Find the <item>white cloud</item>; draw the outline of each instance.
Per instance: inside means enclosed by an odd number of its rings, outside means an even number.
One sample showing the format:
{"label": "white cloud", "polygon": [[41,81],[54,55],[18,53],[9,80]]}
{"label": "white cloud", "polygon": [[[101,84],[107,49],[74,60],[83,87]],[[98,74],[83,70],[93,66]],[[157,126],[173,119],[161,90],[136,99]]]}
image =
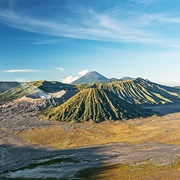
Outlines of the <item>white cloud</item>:
{"label": "white cloud", "polygon": [[34,72],[38,72],[38,70],[30,69],[13,69],[11,70],[6,70],[3,72],[12,73],[21,73]]}
{"label": "white cloud", "polygon": [[80,77],[73,77],[72,75],[65,78],[66,79],[61,79],[63,83],[65,83],[69,84],[74,81],[78,79]]}
{"label": "white cloud", "polygon": [[77,73],[82,76],[88,73],[89,71],[90,70],[86,69],[84,70],[83,70],[79,72]]}
{"label": "white cloud", "polygon": [[16,78],[15,81],[18,82],[27,82],[28,80],[24,78]]}
{"label": "white cloud", "polygon": [[54,69],[58,70],[62,72],[64,71],[64,68],[60,67],[55,67]]}
{"label": "white cloud", "polygon": [[65,83],[69,84],[76,80],[82,76],[89,72],[89,71],[90,70],[87,69],[83,70],[77,73],[81,76],[79,76],[73,77],[72,75],[65,78],[66,79],[61,79],[62,82]]}

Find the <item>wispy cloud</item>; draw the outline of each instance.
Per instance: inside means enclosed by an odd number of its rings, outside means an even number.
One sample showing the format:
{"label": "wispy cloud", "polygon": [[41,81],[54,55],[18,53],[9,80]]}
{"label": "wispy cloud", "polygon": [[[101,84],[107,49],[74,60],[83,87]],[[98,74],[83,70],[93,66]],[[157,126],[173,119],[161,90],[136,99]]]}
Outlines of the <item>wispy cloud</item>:
{"label": "wispy cloud", "polygon": [[25,78],[16,78],[15,81],[18,82],[26,82],[29,81]]}
{"label": "wispy cloud", "polygon": [[162,22],[172,23],[176,23],[179,24],[180,22],[180,17],[168,17],[164,16],[166,17],[161,17],[159,20]]}
{"label": "wispy cloud", "polygon": [[[93,9],[86,9],[86,10],[82,8],[79,12],[79,17],[81,18],[74,19],[73,23],[70,21],[61,21],[56,19],[52,20],[43,19],[36,17],[30,16],[21,12],[13,11],[9,9],[1,9],[0,14],[0,21],[6,24],[15,28],[36,33],[53,36],[59,37],[63,37],[94,40],[132,43],[151,44],[162,45],[166,44],[171,45],[168,40],[162,36],[162,34],[157,31],[153,30],[153,23],[159,22],[174,23],[180,23],[180,18],[161,14],[146,14],[146,15],[136,12],[132,12],[131,17],[129,12],[122,11],[122,8],[110,10],[102,12],[98,12]],[[47,40],[39,42],[35,42],[36,45],[40,44],[61,43],[63,40]],[[136,0],[136,2],[144,3],[150,1],[142,0]]]}
{"label": "wispy cloud", "polygon": [[54,69],[58,70],[62,72],[64,71],[64,68],[60,67],[55,67]]}
{"label": "wispy cloud", "polygon": [[[45,20],[33,18],[25,15],[23,16],[15,12],[9,11],[1,11],[0,14],[1,21],[2,21],[10,26],[20,29],[32,32],[46,34],[46,35],[61,36],[72,38],[87,39],[97,40],[110,41],[125,41],[123,42],[129,41],[136,42],[157,41],[154,39],[150,39],[148,33],[142,31],[136,27],[131,27],[124,23],[120,22],[105,14],[99,14],[91,10],[92,11],[87,11],[87,15],[90,18],[82,20],[81,25],[77,24],[76,25],[66,24]],[[50,41],[45,41],[38,44],[46,43],[50,43]]]}
{"label": "wispy cloud", "polygon": [[74,77],[72,75],[70,76],[69,76],[63,79],[60,80],[64,83],[65,83],[69,84],[78,79],[79,77],[78,76]]}
{"label": "wispy cloud", "polygon": [[132,2],[141,3],[154,3],[158,0],[132,0]]}
{"label": "wispy cloud", "polygon": [[51,40],[46,40],[38,42],[34,42],[33,44],[38,45],[49,44],[53,44],[64,43],[65,41],[66,40],[58,39],[55,39]]}
{"label": "wispy cloud", "polygon": [[33,72],[37,72],[40,70],[28,69],[12,69],[10,70],[6,70],[3,72],[12,73],[24,73]]}
{"label": "wispy cloud", "polygon": [[144,27],[149,25],[153,25],[153,23],[162,23],[167,24],[171,23],[173,25],[172,23],[174,23],[178,25],[180,22],[180,17],[178,17],[164,13],[142,13],[144,14],[140,14],[138,20],[138,22],[137,22],[141,27],[144,26]]}

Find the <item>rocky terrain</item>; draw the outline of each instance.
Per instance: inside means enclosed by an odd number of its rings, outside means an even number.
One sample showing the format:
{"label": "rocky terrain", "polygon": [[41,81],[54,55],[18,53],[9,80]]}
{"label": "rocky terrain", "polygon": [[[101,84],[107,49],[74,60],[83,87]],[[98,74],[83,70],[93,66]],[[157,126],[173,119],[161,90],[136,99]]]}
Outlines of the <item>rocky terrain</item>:
{"label": "rocky terrain", "polygon": [[20,98],[12,100],[8,102],[2,103],[0,106],[0,112],[3,113],[8,113],[13,114],[11,113],[21,114],[29,112],[36,112],[40,111],[49,107],[54,107],[59,105],[65,102],[66,101],[75,94],[76,94],[76,91],[67,91],[63,90],[55,93],[49,93],[45,95],[49,97],[41,96],[37,92],[29,94]]}

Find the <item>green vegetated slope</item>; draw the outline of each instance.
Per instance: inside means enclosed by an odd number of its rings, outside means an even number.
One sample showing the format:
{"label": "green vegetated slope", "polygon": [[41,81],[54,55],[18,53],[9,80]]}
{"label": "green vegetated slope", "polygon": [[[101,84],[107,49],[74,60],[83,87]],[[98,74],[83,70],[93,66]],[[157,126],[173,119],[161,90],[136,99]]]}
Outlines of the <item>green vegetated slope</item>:
{"label": "green vegetated slope", "polygon": [[138,107],[138,106],[130,104],[123,100],[113,93],[107,90],[100,89],[94,88],[88,88],[90,89],[86,89],[82,90],[67,101],[63,104],[57,107],[45,110],[39,116],[40,118],[47,119],[63,121],[70,121],[83,122],[87,121],[92,120],[95,122],[100,122],[106,120],[119,120],[124,118],[126,119],[130,119],[138,117],[144,117],[150,114],[151,113],[147,111]]}
{"label": "green vegetated slope", "polygon": [[24,83],[20,85],[10,89],[6,91],[1,94],[0,95],[0,103],[8,101],[19,98],[35,93],[42,94],[46,97],[47,96],[47,92],[57,92],[63,90],[76,90],[76,86],[65,84],[58,82],[50,82],[46,81],[42,80],[44,81],[35,81],[27,83]]}
{"label": "green vegetated slope", "polygon": [[21,84],[22,83],[16,82],[0,82],[0,93],[2,93],[8,90]]}
{"label": "green vegetated slope", "polygon": [[149,105],[152,104],[156,104],[158,105],[163,104],[180,103],[180,95],[179,90],[169,87],[161,85],[151,82],[145,80],[141,78],[138,78],[134,80],[127,81],[121,82],[123,83],[117,82],[103,85],[100,85],[100,88],[107,89],[111,91],[116,94],[123,99],[131,103],[140,104],[145,104]]}
{"label": "green vegetated slope", "polygon": [[30,84],[37,87],[45,92],[54,93],[52,92],[57,92],[63,90],[75,90],[77,89],[75,85],[66,84],[56,81],[48,81],[43,80],[39,81],[34,81],[30,82]]}
{"label": "green vegetated slope", "polygon": [[34,86],[28,83],[24,83],[20,85],[10,89],[0,94],[0,103],[8,101],[19,98],[23,97],[23,96],[31,93],[35,93],[37,91],[37,87]]}
{"label": "green vegetated slope", "polygon": [[78,89],[83,89],[89,87],[96,87],[100,89],[106,89],[112,92],[120,97],[126,101],[131,103],[134,104],[152,105],[171,104],[176,103],[180,103],[180,92],[178,89],[161,85],[148,81],[145,80],[141,78],[125,81],[120,81],[104,84],[99,84],[77,85]]}

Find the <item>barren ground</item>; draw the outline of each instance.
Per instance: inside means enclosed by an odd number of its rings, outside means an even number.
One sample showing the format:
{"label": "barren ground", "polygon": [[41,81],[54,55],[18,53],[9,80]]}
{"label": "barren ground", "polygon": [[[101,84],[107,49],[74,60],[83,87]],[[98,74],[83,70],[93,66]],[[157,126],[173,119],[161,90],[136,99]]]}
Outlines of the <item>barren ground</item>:
{"label": "barren ground", "polygon": [[[6,113],[0,114],[0,178],[49,178],[86,179],[112,179],[116,178],[121,179],[180,179],[180,115],[177,111],[179,106],[175,106],[175,110],[168,113],[163,113],[167,115],[149,117],[144,119],[137,119],[125,121],[107,122],[98,124],[90,123],[80,124],[52,122],[40,120],[32,113],[18,114]],[[164,109],[159,107],[158,111],[164,112]]]}

